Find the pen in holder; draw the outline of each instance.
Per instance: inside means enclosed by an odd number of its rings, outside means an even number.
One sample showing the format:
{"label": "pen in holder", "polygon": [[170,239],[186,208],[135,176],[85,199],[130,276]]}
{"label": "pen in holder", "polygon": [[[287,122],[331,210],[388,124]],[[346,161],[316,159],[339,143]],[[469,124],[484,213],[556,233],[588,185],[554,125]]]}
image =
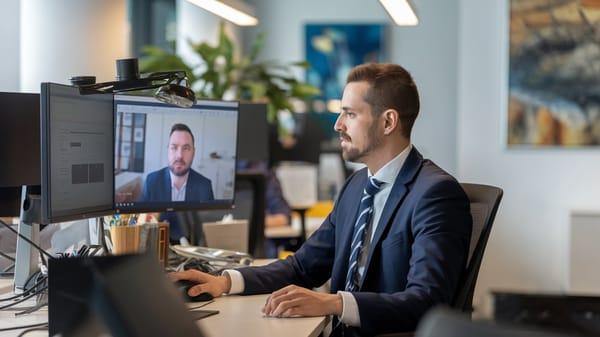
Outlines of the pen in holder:
{"label": "pen in holder", "polygon": [[122,254],[135,253],[139,252],[140,248],[140,234],[142,226],[138,225],[132,225],[128,226],[111,226],[110,229],[111,239],[113,248],[112,251],[113,254]]}

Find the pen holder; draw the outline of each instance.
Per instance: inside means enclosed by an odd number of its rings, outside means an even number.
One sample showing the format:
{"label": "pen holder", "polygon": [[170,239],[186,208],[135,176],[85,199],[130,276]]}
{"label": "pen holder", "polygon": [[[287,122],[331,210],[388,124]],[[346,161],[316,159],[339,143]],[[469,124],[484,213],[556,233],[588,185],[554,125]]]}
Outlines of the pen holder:
{"label": "pen holder", "polygon": [[169,229],[169,222],[162,222],[160,223],[145,223],[141,225],[140,241],[139,250],[143,252],[147,252],[150,254],[156,255],[161,265],[167,268],[168,262]]}
{"label": "pen holder", "polygon": [[122,254],[135,253],[139,252],[140,248],[140,239],[141,225],[134,225],[132,226],[111,226],[110,229],[111,239],[113,248],[112,251],[113,254]]}

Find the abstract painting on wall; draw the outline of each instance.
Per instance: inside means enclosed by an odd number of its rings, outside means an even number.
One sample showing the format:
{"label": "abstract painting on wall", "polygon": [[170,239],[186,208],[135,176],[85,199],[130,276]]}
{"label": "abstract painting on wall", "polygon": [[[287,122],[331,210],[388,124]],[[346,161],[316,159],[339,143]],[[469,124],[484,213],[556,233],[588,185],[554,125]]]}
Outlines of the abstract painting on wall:
{"label": "abstract painting on wall", "polygon": [[509,77],[508,134],[508,145],[555,146],[575,147],[600,145],[600,0],[510,0],[510,50]]}
{"label": "abstract painting on wall", "polygon": [[312,111],[317,112],[339,112],[338,105],[332,103],[340,101],[347,74],[354,65],[370,62],[384,62],[386,58],[384,54],[384,35],[385,25],[381,24],[306,24],[305,29],[305,41],[306,60],[312,65],[306,72],[307,82],[321,89],[321,96],[315,98],[312,105]]}

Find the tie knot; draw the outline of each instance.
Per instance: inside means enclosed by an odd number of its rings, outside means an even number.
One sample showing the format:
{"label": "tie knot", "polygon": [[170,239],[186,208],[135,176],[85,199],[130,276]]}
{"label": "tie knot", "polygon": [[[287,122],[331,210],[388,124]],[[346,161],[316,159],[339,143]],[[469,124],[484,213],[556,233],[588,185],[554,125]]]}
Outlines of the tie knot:
{"label": "tie knot", "polygon": [[380,188],[383,184],[383,182],[378,180],[372,176],[370,177],[369,177],[368,181],[365,187],[365,193],[372,196],[378,192]]}

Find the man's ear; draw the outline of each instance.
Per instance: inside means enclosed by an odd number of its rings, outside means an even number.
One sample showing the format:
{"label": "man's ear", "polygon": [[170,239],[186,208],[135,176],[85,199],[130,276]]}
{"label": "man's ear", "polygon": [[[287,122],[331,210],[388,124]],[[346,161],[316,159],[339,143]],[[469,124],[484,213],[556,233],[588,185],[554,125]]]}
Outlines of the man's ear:
{"label": "man's ear", "polygon": [[396,109],[388,109],[384,111],[382,115],[384,124],[384,134],[387,135],[391,134],[392,132],[400,127],[399,115]]}

